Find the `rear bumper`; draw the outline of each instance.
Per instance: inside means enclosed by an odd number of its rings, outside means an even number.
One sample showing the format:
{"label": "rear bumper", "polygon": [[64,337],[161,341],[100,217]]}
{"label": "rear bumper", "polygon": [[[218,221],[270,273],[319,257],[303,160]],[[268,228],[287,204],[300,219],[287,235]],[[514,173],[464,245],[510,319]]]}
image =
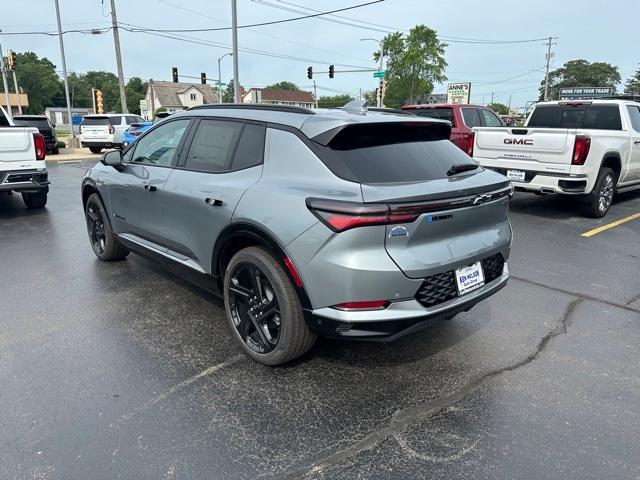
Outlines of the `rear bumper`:
{"label": "rear bumper", "polygon": [[49,184],[47,171],[44,169],[40,170],[26,170],[4,171],[0,172],[0,191],[36,192],[44,190],[48,192]]}
{"label": "rear bumper", "polygon": [[81,147],[92,148],[90,147],[105,148],[119,148],[124,145],[121,143],[117,143],[109,141],[87,140],[88,141],[82,140],[81,143]]}
{"label": "rear bumper", "polygon": [[508,267],[506,262],[501,276],[479,288],[467,294],[428,308],[420,304],[415,298],[408,300],[394,302],[384,310],[362,311],[345,311],[328,307],[305,311],[305,317],[309,325],[313,330],[321,335],[334,338],[343,338],[382,341],[391,341],[454,316],[463,311],[467,311],[479,302],[496,293],[507,284],[509,277]]}
{"label": "rear bumper", "polygon": [[[517,191],[525,191],[535,193],[550,194],[554,193],[572,195],[576,195],[588,193],[593,187],[589,180],[589,176],[585,174],[551,173],[553,172],[522,169],[516,169],[525,172],[525,181],[510,180]],[[485,167],[502,174],[506,176],[508,168],[487,166]]]}

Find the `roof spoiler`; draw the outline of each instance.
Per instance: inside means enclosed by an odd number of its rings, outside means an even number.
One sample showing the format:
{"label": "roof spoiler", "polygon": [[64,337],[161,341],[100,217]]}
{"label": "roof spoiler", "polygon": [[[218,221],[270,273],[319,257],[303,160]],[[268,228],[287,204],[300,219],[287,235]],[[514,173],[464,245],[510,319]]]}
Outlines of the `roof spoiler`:
{"label": "roof spoiler", "polygon": [[[345,139],[350,138],[357,142],[370,141],[365,138],[376,137],[380,144],[403,143],[403,142],[449,140],[452,126],[450,122],[437,121],[416,121],[412,119],[408,121],[351,123],[344,124],[326,131],[312,138],[312,140],[324,146],[334,146],[343,143]],[[362,135],[364,130],[367,130],[367,135]]]}

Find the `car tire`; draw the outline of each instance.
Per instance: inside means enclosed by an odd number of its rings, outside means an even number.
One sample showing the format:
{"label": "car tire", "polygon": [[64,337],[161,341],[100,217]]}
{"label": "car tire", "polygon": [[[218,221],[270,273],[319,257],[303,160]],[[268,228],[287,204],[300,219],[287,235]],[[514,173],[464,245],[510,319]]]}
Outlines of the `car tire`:
{"label": "car tire", "polygon": [[[231,331],[246,355],[260,363],[271,366],[281,365],[304,354],[312,347],[318,337],[311,331],[305,321],[299,299],[293,284],[276,258],[267,250],[261,247],[248,247],[235,254],[230,261],[225,272],[223,289],[226,314]],[[260,332],[256,326],[262,327]]]}
{"label": "car tire", "polygon": [[25,204],[29,209],[38,209],[42,208],[46,205],[48,196],[46,191],[39,191],[37,192],[26,192],[22,193],[22,197]]}
{"label": "car tire", "polygon": [[85,216],[87,224],[87,229],[92,249],[99,259],[105,261],[114,261],[124,259],[130,252],[121,245],[111,229],[106,211],[98,194],[94,193],[88,197],[85,207]]}
{"label": "car tire", "polygon": [[614,196],[617,177],[613,170],[607,167],[602,167],[600,171],[593,189],[591,193],[585,196],[585,215],[594,218],[600,218],[605,216],[609,210]]}
{"label": "car tire", "polygon": [[90,152],[95,154],[99,154],[102,150],[102,148],[100,147],[89,147]]}

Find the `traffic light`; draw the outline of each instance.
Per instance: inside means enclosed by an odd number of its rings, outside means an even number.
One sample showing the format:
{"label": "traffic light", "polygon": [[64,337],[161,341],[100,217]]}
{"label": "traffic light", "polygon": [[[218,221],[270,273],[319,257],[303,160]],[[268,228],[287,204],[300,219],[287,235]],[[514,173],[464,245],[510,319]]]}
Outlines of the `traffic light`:
{"label": "traffic light", "polygon": [[330,65],[329,68],[329,78],[334,78],[334,65]]}
{"label": "traffic light", "polygon": [[97,89],[95,91],[95,103],[97,112],[96,113],[100,114],[104,113],[103,95],[101,90]]}
{"label": "traffic light", "polygon": [[178,68],[176,67],[172,67],[172,79],[174,83],[178,83]]}
{"label": "traffic light", "polygon": [[307,70],[307,75],[308,79],[312,79],[313,75],[313,71],[312,66],[309,66]]}
{"label": "traffic light", "polygon": [[14,56],[12,50],[8,50],[7,53],[6,61],[6,65],[7,71],[13,71],[14,69]]}
{"label": "traffic light", "polygon": [[201,74],[201,84],[206,85],[207,80],[205,71],[204,73],[203,71]]}

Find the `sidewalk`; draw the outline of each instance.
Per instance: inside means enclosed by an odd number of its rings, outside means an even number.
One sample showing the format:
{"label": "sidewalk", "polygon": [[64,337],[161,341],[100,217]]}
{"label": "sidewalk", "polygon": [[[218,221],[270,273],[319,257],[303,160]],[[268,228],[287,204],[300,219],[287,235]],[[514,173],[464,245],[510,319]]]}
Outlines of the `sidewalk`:
{"label": "sidewalk", "polygon": [[46,155],[46,160],[53,162],[75,161],[84,160],[99,160],[102,156],[102,154],[94,154],[90,152],[88,148],[61,148],[59,155],[49,154]]}

